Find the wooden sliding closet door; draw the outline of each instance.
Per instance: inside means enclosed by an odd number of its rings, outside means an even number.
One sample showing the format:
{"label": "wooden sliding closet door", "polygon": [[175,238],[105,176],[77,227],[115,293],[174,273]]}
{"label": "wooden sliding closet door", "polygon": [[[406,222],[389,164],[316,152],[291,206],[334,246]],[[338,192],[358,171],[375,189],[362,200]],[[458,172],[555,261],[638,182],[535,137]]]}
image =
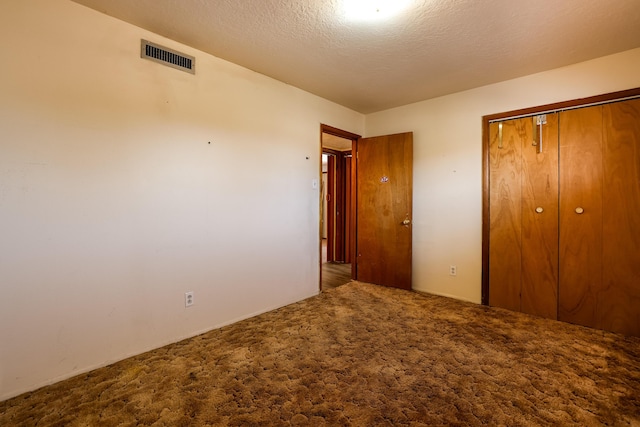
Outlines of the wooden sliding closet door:
{"label": "wooden sliding closet door", "polygon": [[560,130],[560,258],[559,320],[640,337],[640,99],[562,112]]}
{"label": "wooden sliding closet door", "polygon": [[547,114],[545,118],[546,124],[536,125],[537,117],[523,119],[530,123],[533,130],[532,137],[523,148],[522,195],[522,279],[521,312],[557,320],[558,283],[558,114]]}
{"label": "wooden sliding closet door", "polygon": [[[522,230],[521,207],[522,192],[521,185],[521,169],[522,147],[526,138],[526,122],[522,120],[513,120],[501,123],[490,123],[490,225],[489,268],[490,288],[489,305],[520,312],[521,272],[521,238]],[[521,136],[524,130],[525,136]]]}
{"label": "wooden sliding closet door", "polygon": [[631,335],[640,336],[640,99],[610,104],[603,107],[603,125],[605,130],[603,140],[603,202],[604,206],[603,219],[603,279],[602,292],[599,296],[601,320],[600,326],[604,329]]}
{"label": "wooden sliding closet door", "polygon": [[557,115],[547,115],[547,123],[540,126],[535,125],[536,118],[514,119],[490,125],[490,272],[490,305],[523,312],[553,319],[557,319],[558,247],[558,139]]}
{"label": "wooden sliding closet door", "polygon": [[546,115],[546,124],[540,126],[541,116],[514,119],[489,124],[488,183],[488,251],[488,301],[490,305],[581,325],[640,337],[640,98],[572,109]]}
{"label": "wooden sliding closet door", "polygon": [[596,106],[567,111],[560,113],[560,231],[559,252],[560,262],[558,319],[564,321],[591,327],[602,328],[598,316],[598,302],[603,291],[602,280],[602,106]]}

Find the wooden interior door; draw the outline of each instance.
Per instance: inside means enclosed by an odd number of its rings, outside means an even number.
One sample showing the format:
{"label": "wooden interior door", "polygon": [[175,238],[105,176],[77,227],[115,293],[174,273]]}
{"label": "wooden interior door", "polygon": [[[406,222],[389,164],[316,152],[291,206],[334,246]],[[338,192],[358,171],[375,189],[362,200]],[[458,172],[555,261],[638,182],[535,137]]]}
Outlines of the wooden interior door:
{"label": "wooden interior door", "polygon": [[350,151],[344,158],[345,167],[344,172],[344,217],[344,263],[351,263],[352,250],[351,249],[351,238],[352,234],[351,230],[352,226],[352,178],[351,180],[352,168],[351,166],[352,158]]}
{"label": "wooden interior door", "polygon": [[537,117],[520,118],[490,124],[490,181],[490,234],[489,255],[490,305],[553,319],[557,319],[558,253],[558,135],[557,114],[546,115],[545,124],[537,125]]}
{"label": "wooden interior door", "polygon": [[603,206],[603,247],[602,251],[603,263],[602,291],[598,296],[599,301],[600,325],[603,329],[640,337],[640,99],[603,105]]}
{"label": "wooden interior door", "polygon": [[350,243],[350,232],[351,220],[350,216],[351,204],[351,162],[350,153],[331,149],[323,149],[323,154],[327,154],[327,192],[326,196],[327,204],[327,262],[350,263],[351,256]]}
{"label": "wooden interior door", "polygon": [[551,319],[557,319],[558,301],[558,131],[558,114],[547,114],[523,119],[524,125],[519,126],[521,134],[527,136],[523,139],[522,156],[522,261],[521,312]]}
{"label": "wooden interior door", "polygon": [[411,290],[412,246],[412,211],[413,133],[403,133],[392,135],[358,139],[356,146],[356,228],[356,278],[360,281]]}
{"label": "wooden interior door", "polygon": [[335,260],[335,230],[336,226],[335,215],[336,208],[335,203],[336,198],[335,169],[335,156],[329,154],[327,165],[327,192],[326,196],[327,200],[327,211],[326,215],[327,221],[327,261],[331,262]]}
{"label": "wooden interior door", "polygon": [[346,237],[347,233],[346,226],[347,213],[346,208],[346,158],[344,152],[337,152],[335,156],[335,232],[334,257],[333,261],[344,263],[346,256]]}
{"label": "wooden interior door", "polygon": [[531,138],[531,131],[526,132],[527,121],[522,119],[490,124],[489,171],[490,218],[489,271],[489,305],[520,312],[522,273],[522,185],[521,181],[522,155],[522,148]]}
{"label": "wooden interior door", "polygon": [[560,268],[559,281],[559,305],[558,316],[559,320],[591,327],[601,328],[601,323],[598,319],[598,304],[604,290],[602,286],[602,193],[603,189],[602,174],[602,105],[560,112],[560,228],[559,251]]}

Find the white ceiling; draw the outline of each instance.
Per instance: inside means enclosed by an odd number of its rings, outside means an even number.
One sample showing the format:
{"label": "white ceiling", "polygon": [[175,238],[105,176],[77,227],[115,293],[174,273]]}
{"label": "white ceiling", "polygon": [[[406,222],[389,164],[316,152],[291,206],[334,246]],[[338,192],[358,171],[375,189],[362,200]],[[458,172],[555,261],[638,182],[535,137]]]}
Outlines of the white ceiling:
{"label": "white ceiling", "polygon": [[318,95],[362,113],[369,113],[563,66],[630,49],[640,47],[640,0],[417,0],[403,13],[389,20],[372,23],[352,22],[341,15],[341,0],[72,0],[107,14]]}

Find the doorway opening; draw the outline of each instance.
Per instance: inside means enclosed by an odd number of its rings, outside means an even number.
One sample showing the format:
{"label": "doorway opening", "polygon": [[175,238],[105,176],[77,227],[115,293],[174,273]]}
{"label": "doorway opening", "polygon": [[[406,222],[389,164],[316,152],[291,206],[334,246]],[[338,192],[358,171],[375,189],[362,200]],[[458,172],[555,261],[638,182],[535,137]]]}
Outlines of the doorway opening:
{"label": "doorway opening", "polygon": [[322,155],[321,180],[322,184],[321,189],[320,238],[321,242],[320,255],[321,266],[320,273],[320,290],[326,290],[348,283],[354,276],[352,261],[354,250],[355,222],[355,212],[353,208],[352,167],[352,156],[353,144],[360,136],[325,125],[321,125],[321,147]]}

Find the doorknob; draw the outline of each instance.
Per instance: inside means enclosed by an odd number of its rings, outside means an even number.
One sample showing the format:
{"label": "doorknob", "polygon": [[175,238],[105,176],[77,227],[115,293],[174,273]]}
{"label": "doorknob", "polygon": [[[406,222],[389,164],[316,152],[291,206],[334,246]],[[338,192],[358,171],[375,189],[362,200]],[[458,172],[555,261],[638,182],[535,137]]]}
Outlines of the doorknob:
{"label": "doorknob", "polygon": [[402,223],[402,225],[407,226],[411,224],[411,221],[409,219],[405,219]]}
{"label": "doorknob", "polygon": [[576,213],[578,214],[582,214],[584,211],[585,210],[581,207],[577,207],[575,210]]}
{"label": "doorknob", "polygon": [[541,213],[545,210],[541,207],[537,207],[535,210],[535,212],[540,214]]}

